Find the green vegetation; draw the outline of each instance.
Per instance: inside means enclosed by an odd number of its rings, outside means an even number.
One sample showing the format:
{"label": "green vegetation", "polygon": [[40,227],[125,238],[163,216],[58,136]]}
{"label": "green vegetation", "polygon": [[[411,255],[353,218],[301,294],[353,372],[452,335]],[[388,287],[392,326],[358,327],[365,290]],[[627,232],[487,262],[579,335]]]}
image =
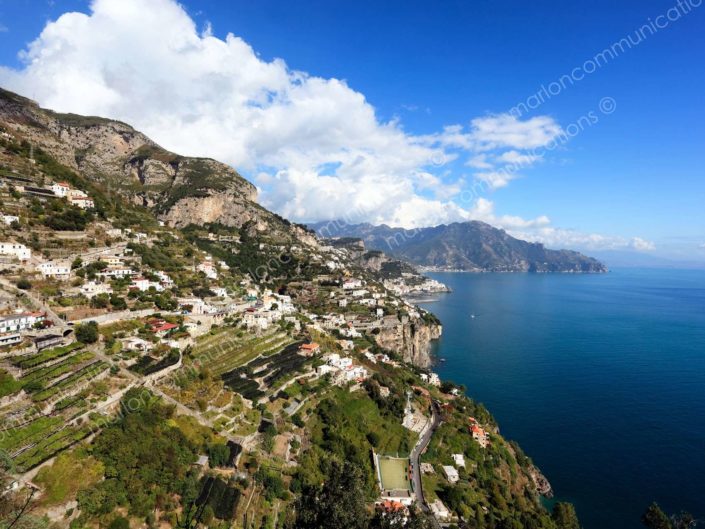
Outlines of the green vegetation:
{"label": "green vegetation", "polygon": [[104,465],[87,453],[85,449],[77,449],[72,451],[63,453],[58,456],[51,466],[41,468],[34,481],[43,487],[42,503],[46,505],[58,505],[75,498],[79,491],[95,484],[103,477]]}
{"label": "green vegetation", "polygon": [[14,379],[10,373],[3,369],[0,369],[0,398],[17,393],[22,389],[22,384]]}
{"label": "green vegetation", "polygon": [[193,501],[198,482],[189,467],[196,459],[197,448],[171,420],[173,416],[173,408],[165,405],[147,390],[132,389],[122,399],[122,415],[120,419],[106,428],[94,441],[92,455],[105,466],[106,479],[79,493],[79,504],[84,516],[109,514],[117,506],[125,507],[130,514],[144,517],[153,511],[157,504],[169,503],[169,497],[173,494],[181,494],[182,500]]}
{"label": "green vegetation", "polygon": [[78,325],[76,329],[76,338],[81,342],[88,344],[94,343],[98,341],[99,336],[97,323],[93,321],[88,322],[83,324]]}
{"label": "green vegetation", "polygon": [[34,355],[24,356],[17,357],[13,359],[13,364],[23,369],[30,369],[45,363],[70,354],[84,346],[80,343],[76,342],[69,345],[44,350]]}

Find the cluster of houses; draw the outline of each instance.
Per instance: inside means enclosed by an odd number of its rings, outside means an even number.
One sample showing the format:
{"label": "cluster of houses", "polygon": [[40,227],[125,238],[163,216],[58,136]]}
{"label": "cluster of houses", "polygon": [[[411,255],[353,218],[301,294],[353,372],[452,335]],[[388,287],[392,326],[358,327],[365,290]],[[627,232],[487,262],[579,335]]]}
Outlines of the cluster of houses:
{"label": "cluster of houses", "polygon": [[67,182],[59,182],[57,183],[53,183],[50,188],[54,195],[60,198],[66,198],[69,203],[82,209],[91,209],[95,207],[94,202],[86,193],[81,190],[72,188]]}
{"label": "cluster of houses", "polygon": [[330,353],[323,356],[324,363],[316,368],[316,372],[318,376],[330,375],[333,383],[337,385],[343,385],[349,382],[362,382],[370,375],[365,367],[355,364],[350,356],[342,356],[337,353]]}
{"label": "cluster of houses", "polygon": [[274,323],[282,319],[292,318],[292,315],[297,311],[290,296],[274,293],[270,289],[265,290],[260,298],[257,297],[257,291],[252,289],[247,292],[247,299],[251,300],[252,305],[246,309],[243,315],[243,321],[248,329],[261,330],[265,330]]}

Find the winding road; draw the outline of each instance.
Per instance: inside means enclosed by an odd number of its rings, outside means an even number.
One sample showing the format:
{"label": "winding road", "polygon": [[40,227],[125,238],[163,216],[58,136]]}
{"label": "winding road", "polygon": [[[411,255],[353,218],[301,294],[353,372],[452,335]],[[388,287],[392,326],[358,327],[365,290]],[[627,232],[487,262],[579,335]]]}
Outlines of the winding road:
{"label": "winding road", "polygon": [[433,435],[442,422],[437,403],[433,402],[431,406],[432,417],[431,424],[423,433],[411,453],[410,460],[411,462],[413,486],[416,497],[423,512],[430,515],[435,527],[440,528],[441,526],[432,514],[424,496],[421,477],[420,458],[428,446]]}

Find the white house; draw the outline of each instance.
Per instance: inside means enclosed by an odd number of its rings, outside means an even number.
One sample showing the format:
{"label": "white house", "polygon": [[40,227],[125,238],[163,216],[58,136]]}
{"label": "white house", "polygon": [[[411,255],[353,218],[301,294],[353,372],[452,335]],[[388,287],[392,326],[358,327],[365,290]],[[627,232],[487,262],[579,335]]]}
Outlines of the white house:
{"label": "white house", "polygon": [[167,288],[173,287],[174,283],[174,282],[165,272],[161,271],[156,271],[155,274],[159,279],[160,283]]}
{"label": "white house", "polygon": [[445,464],[442,468],[445,475],[447,479],[451,484],[456,484],[459,480],[459,474],[456,468]]}
{"label": "white house", "polygon": [[153,344],[150,342],[138,337],[129,337],[121,341],[124,349],[134,351],[148,351],[153,348]]}
{"label": "white house", "polygon": [[70,197],[69,202],[73,205],[85,210],[94,208],[94,202],[91,198],[87,197]]}
{"label": "white house", "polygon": [[115,278],[130,277],[136,273],[131,269],[126,267],[111,267],[97,274],[100,276],[105,277]]}
{"label": "white house", "polygon": [[23,313],[8,315],[0,318],[0,333],[15,332],[33,328],[35,324],[45,319],[44,313],[38,312],[27,312]]}
{"label": "white house", "polygon": [[80,287],[81,294],[89,298],[94,297],[100,294],[110,294],[113,292],[111,286],[107,284],[103,283],[99,283],[94,281],[89,281]]}
{"label": "white house", "polygon": [[210,261],[204,261],[197,266],[197,270],[202,272],[210,279],[218,279],[218,274],[214,264]]}
{"label": "white house", "polygon": [[464,469],[465,465],[465,461],[464,456],[465,455],[457,453],[459,454],[452,454],[452,458],[457,468],[463,467]]}
{"label": "white house", "polygon": [[178,301],[179,306],[182,308],[189,306],[191,307],[190,313],[194,315],[202,315],[214,313],[218,310],[206,303],[203,299],[196,297],[190,297],[188,298],[179,298]]}
{"label": "white house", "polygon": [[31,250],[22,244],[11,242],[0,242],[0,255],[11,256],[16,258],[21,261],[25,261],[31,259]]}
{"label": "white house", "polygon": [[213,287],[211,289],[217,297],[227,297],[227,292],[226,288],[222,287]]}
{"label": "white house", "polygon": [[56,196],[62,198],[67,197],[71,189],[69,184],[65,182],[61,182],[52,184],[51,189]]}
{"label": "white house", "polygon": [[438,521],[443,522],[450,522],[452,515],[448,508],[444,505],[440,499],[437,499],[433,502],[429,503],[429,507],[433,515]]}
{"label": "white house", "polygon": [[243,321],[249,329],[250,328],[257,327],[265,331],[269,326],[269,320],[265,315],[254,312],[246,312],[243,317]]}
{"label": "white house", "polygon": [[69,279],[71,274],[71,268],[69,263],[54,261],[48,261],[40,264],[37,268],[44,278],[55,278],[61,280]]}
{"label": "white house", "polygon": [[363,283],[360,279],[356,279],[352,278],[345,281],[342,286],[344,290],[353,290],[359,288],[363,285]]}
{"label": "white house", "polygon": [[132,289],[136,289],[142,292],[148,291],[150,288],[154,288],[157,291],[163,291],[164,289],[160,283],[151,281],[149,279],[142,277],[133,278],[130,288]]}

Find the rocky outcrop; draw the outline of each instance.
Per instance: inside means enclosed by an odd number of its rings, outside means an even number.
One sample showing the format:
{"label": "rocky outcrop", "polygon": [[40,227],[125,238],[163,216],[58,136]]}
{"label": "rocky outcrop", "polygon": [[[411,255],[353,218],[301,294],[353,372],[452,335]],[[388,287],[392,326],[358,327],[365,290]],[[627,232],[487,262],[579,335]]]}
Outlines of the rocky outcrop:
{"label": "rocky outcrop", "polygon": [[439,339],[442,332],[442,327],[439,323],[427,321],[420,318],[412,320],[402,317],[396,325],[391,325],[385,320],[386,325],[380,328],[379,333],[373,336],[380,347],[393,351],[400,355],[404,360],[420,367],[428,367],[432,364],[431,345],[432,341]]}
{"label": "rocky outcrop", "polygon": [[70,114],[62,114],[42,109],[33,101],[0,89],[0,119],[5,125],[18,132],[34,146],[39,147],[61,163],[87,178],[127,197],[134,203],[151,208],[163,219],[179,227],[192,223],[197,224],[211,222],[237,227],[249,222],[272,228],[273,224],[281,224],[281,220],[256,204],[257,188],[239,175],[233,168],[212,159],[179,156],[162,148],[149,138],[125,123],[98,117],[87,117]]}

